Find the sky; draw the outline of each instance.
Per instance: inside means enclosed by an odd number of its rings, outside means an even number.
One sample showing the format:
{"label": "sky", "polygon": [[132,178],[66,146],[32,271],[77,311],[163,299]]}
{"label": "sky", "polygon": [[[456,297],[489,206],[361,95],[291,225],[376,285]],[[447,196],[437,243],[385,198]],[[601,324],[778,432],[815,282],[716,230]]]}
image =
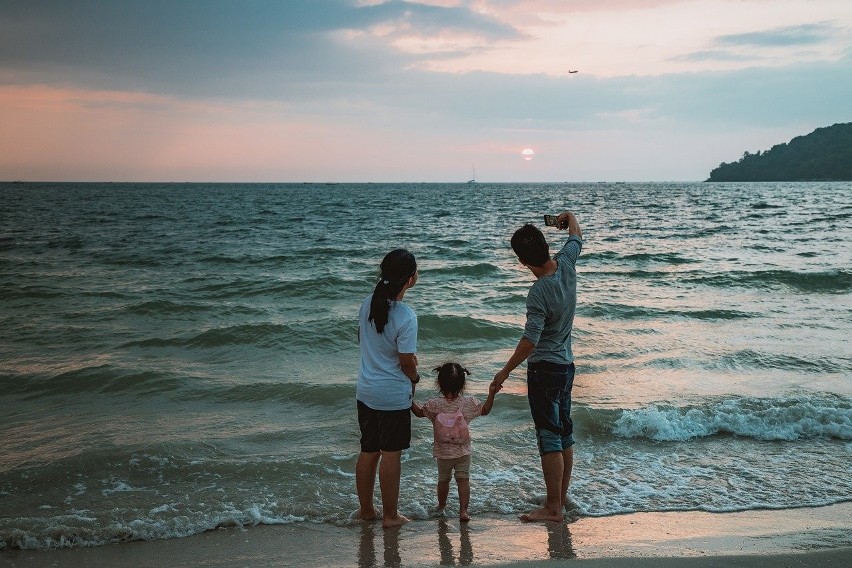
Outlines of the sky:
{"label": "sky", "polygon": [[835,123],[852,122],[852,1],[848,0],[180,0],[58,0],[1,0],[0,5],[0,180],[61,181],[323,182],[464,182],[474,176],[482,182],[702,181],[718,165]]}

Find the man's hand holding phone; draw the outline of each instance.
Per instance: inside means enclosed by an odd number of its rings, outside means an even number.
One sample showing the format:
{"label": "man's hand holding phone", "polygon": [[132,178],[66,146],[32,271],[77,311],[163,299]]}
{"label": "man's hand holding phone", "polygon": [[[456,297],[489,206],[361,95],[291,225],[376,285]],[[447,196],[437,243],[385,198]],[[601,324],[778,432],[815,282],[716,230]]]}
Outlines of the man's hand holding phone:
{"label": "man's hand holding phone", "polygon": [[552,226],[558,229],[563,230],[568,228],[568,218],[566,215],[560,223],[560,217],[563,217],[564,214],[558,215],[553,215],[545,214],[544,217],[545,226]]}

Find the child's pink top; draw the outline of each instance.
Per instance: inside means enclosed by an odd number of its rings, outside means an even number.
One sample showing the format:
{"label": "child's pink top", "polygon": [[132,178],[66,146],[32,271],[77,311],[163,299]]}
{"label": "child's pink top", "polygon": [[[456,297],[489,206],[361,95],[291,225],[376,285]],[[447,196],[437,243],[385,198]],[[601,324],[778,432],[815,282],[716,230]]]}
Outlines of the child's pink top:
{"label": "child's pink top", "polygon": [[434,425],[436,416],[440,413],[453,413],[458,411],[460,405],[465,420],[468,424],[475,418],[481,415],[482,409],[482,403],[474,397],[460,396],[451,401],[442,396],[427,400],[422,406],[424,413],[433,424],[433,456],[437,459],[452,459],[472,454],[471,444],[450,444],[438,442],[434,437]]}

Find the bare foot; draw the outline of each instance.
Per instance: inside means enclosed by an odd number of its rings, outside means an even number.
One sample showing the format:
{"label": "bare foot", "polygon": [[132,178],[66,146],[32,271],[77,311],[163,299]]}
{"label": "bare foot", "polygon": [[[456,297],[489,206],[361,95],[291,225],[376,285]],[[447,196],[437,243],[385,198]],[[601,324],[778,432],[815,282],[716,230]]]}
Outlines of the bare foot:
{"label": "bare foot", "polygon": [[468,512],[467,510],[461,510],[459,514],[459,518],[460,522],[466,522],[470,521],[471,517]]}
{"label": "bare foot", "polygon": [[409,522],[409,519],[402,515],[398,514],[394,517],[385,517],[383,520],[383,528],[389,528],[403,525]]}
{"label": "bare foot", "polygon": [[545,508],[541,508],[524,515],[520,515],[520,519],[524,522],[536,522],[547,521],[560,522],[564,520],[563,514],[560,512],[554,512]]}
{"label": "bare foot", "polygon": [[368,510],[363,510],[359,508],[356,512],[356,516],[359,520],[364,521],[368,521],[373,520],[377,518],[377,512],[375,508]]}

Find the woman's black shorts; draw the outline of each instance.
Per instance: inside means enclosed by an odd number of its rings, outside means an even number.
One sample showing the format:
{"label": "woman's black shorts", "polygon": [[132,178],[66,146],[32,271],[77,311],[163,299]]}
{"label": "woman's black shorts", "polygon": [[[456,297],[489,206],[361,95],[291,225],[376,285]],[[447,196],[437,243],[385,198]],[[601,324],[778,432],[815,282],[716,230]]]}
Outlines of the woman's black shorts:
{"label": "woman's black shorts", "polygon": [[360,443],[362,452],[399,451],[410,447],[411,433],[411,413],[409,409],[390,411],[376,410],[357,400],[358,420],[361,434]]}

